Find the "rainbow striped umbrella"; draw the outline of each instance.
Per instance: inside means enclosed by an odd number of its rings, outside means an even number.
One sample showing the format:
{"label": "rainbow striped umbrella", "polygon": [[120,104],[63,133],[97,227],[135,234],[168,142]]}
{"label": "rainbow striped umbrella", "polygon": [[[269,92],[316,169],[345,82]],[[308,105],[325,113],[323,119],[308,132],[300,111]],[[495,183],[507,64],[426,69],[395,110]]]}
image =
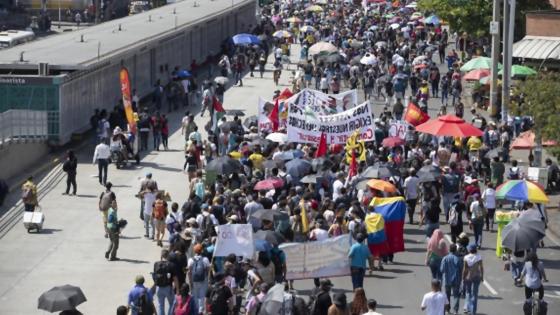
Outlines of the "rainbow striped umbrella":
{"label": "rainbow striped umbrella", "polygon": [[527,180],[509,180],[497,187],[496,194],[496,199],[502,199],[520,201],[526,201],[536,203],[548,203],[549,199],[545,193],[543,187],[539,184],[535,182]]}

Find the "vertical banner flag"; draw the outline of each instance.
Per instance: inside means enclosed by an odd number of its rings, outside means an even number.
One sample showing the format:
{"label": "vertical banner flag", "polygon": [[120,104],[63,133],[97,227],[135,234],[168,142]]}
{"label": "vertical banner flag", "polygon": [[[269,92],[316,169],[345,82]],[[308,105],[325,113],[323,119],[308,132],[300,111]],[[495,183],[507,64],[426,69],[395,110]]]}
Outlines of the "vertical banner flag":
{"label": "vertical banner flag", "polygon": [[328,148],[326,136],[327,135],[323,132],[321,135],[320,141],[316,152],[315,158],[318,158],[323,156],[327,154]]}
{"label": "vertical banner flag", "polygon": [[374,197],[369,205],[374,207],[374,211],[382,215],[385,223],[384,226],[385,231],[390,252],[393,253],[404,251],[404,224],[406,209],[406,204],[403,197],[396,197],[384,198]]}
{"label": "vertical banner flag", "polygon": [[253,232],[251,224],[229,224],[227,225],[221,225],[216,227],[217,233],[215,248],[213,254],[217,257],[224,257],[234,253],[238,256],[241,256],[251,258],[254,254]]}
{"label": "vertical banner flag", "polygon": [[129,127],[129,129],[134,135],[136,132],[136,122],[134,118],[134,115],[132,107],[132,100],[130,83],[128,71],[126,67],[122,67],[119,74],[120,79],[120,83],[123,102],[125,113]]}
{"label": "vertical banner flag", "polygon": [[360,132],[357,130],[347,139],[345,149],[346,147],[346,160],[349,165],[352,160],[352,153],[355,152],[355,156],[357,160],[362,161],[366,161],[366,154],[365,143],[363,140],[359,140]]}
{"label": "vertical banner flag", "polygon": [[273,108],[268,117],[269,119],[272,124],[272,131],[275,132],[278,130],[279,124],[279,101],[278,97],[275,101],[275,103]]}
{"label": "vertical banner flag", "polygon": [[428,114],[423,112],[418,106],[411,102],[409,102],[406,112],[404,116],[404,120],[411,124],[411,125],[416,126],[421,124],[429,120],[430,116]]}
{"label": "vertical banner flag", "polygon": [[309,225],[307,213],[305,205],[303,198],[300,203],[301,213],[300,213],[302,224],[302,231],[303,233],[307,233],[309,230]]}

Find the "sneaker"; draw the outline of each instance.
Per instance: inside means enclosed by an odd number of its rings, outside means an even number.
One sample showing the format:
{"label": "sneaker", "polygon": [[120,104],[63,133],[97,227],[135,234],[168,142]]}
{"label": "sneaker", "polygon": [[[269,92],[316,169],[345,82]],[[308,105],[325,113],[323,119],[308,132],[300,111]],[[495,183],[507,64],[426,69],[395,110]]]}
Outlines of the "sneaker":
{"label": "sneaker", "polygon": [[111,261],[118,261],[121,259],[117,257],[112,257],[108,260]]}
{"label": "sneaker", "polygon": [[105,258],[108,259],[109,259],[109,252],[105,252]]}

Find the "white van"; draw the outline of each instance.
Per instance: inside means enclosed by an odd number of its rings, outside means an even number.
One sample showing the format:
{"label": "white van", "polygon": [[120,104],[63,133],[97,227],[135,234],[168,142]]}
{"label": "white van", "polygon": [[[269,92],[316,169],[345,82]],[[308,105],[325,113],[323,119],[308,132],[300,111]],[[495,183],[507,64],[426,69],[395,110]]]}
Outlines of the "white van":
{"label": "white van", "polygon": [[0,49],[9,48],[19,44],[25,43],[34,39],[35,35],[32,31],[10,30],[0,32]]}

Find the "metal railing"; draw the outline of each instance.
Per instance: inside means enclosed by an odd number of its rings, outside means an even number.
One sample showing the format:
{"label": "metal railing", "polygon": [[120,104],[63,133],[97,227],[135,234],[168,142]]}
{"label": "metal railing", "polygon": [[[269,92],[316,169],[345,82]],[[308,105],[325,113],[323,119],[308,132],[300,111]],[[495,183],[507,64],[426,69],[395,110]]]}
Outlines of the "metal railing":
{"label": "metal railing", "polygon": [[49,139],[49,120],[50,112],[48,111],[17,109],[11,109],[0,113],[0,148],[11,143],[35,141],[44,141]]}

